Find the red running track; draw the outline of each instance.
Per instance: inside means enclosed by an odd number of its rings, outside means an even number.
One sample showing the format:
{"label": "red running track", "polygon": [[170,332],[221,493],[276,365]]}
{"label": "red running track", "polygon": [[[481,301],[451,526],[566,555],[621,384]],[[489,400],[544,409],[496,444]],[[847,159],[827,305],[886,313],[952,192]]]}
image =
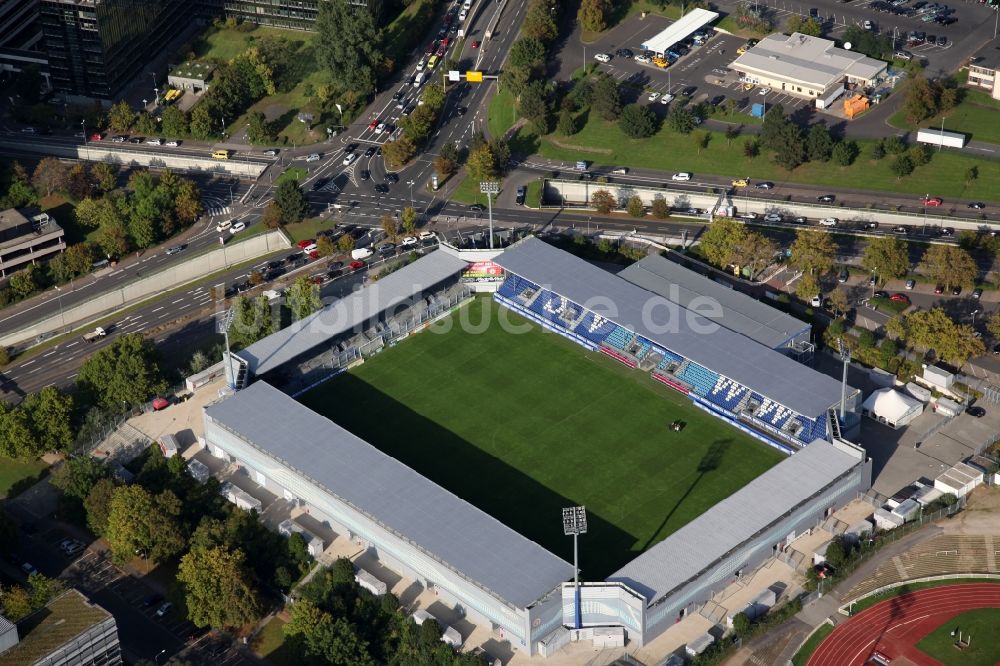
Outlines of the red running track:
{"label": "red running track", "polygon": [[811,655],[806,666],[863,666],[878,653],[888,664],[895,660],[909,661],[918,666],[944,666],[915,647],[917,642],[929,633],[952,618],[966,611],[982,608],[1000,608],[1000,584],[959,584],[920,590],[885,600],[869,608],[836,627],[830,635]]}

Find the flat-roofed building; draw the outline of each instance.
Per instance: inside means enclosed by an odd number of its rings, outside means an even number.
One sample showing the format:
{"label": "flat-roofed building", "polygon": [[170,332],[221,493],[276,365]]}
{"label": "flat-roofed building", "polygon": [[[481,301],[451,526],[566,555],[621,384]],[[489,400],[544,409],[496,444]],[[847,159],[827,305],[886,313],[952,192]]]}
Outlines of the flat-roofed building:
{"label": "flat-roofed building", "polygon": [[826,108],[844,92],[846,84],[855,84],[863,88],[874,87],[885,75],[888,63],[851,51],[836,47],[834,41],[797,33],[786,35],[778,33],[767,36],[735,60],[730,67],[738,72],[746,82],[798,97],[816,100],[817,108]]}
{"label": "flat-roofed building", "polygon": [[70,665],[77,666],[102,666],[122,663],[121,652],[115,619],[108,611],[88,599],[76,589],[69,589],[32,614],[19,621],[13,631],[10,624],[0,615],[0,634],[4,639],[0,644],[0,666]]}
{"label": "flat-roofed building", "polygon": [[8,276],[12,272],[19,270],[44,258],[65,250],[64,230],[46,213],[25,213],[16,209],[0,210],[0,278]]}
{"label": "flat-roofed building", "polygon": [[997,70],[1000,69],[1000,46],[993,45],[976,54],[970,61],[968,67],[967,85],[985,90],[995,99],[1000,99],[1000,86],[998,82]]}

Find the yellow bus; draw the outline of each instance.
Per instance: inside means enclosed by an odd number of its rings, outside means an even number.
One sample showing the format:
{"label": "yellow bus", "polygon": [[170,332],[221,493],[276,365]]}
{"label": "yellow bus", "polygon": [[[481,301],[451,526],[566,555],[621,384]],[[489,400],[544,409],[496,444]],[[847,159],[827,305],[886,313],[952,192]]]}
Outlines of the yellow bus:
{"label": "yellow bus", "polygon": [[229,150],[216,150],[212,154],[213,159],[229,159]]}

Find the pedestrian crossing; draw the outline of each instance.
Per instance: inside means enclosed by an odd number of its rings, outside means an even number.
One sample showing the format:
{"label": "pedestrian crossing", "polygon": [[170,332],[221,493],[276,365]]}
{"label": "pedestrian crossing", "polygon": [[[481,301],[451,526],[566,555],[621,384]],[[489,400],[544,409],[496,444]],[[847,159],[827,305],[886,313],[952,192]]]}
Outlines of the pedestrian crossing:
{"label": "pedestrian crossing", "polygon": [[231,211],[229,206],[207,206],[205,210],[207,215],[211,217],[229,215]]}

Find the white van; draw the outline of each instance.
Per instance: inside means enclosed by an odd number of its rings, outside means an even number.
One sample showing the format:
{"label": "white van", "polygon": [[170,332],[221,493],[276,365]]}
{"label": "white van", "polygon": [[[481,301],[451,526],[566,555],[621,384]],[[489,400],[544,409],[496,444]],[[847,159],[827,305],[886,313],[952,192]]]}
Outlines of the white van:
{"label": "white van", "polygon": [[373,251],[368,248],[357,248],[351,251],[351,258],[354,260],[362,260],[370,257],[373,255]]}
{"label": "white van", "polygon": [[472,0],[464,0],[463,7],[463,9],[468,10],[470,10],[472,5]]}
{"label": "white van", "polygon": [[232,220],[223,220],[218,223],[216,227],[217,232],[222,232],[228,230],[232,224]]}

